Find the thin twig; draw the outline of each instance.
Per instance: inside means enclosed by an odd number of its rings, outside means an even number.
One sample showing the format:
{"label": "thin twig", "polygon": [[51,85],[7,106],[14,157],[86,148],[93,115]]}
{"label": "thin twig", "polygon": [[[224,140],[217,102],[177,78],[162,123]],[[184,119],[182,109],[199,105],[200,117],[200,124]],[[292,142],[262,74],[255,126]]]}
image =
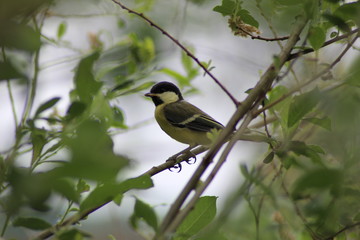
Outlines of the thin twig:
{"label": "thin twig", "polygon": [[[20,124],[23,126],[25,123],[31,111],[34,101],[36,93],[38,77],[40,68],[39,68],[40,48],[36,50],[34,57],[34,74],[32,80],[31,79],[30,89],[27,96],[25,106]],[[35,19],[35,26],[37,26]],[[38,32],[41,32],[39,31],[41,30],[37,29]]]}
{"label": "thin twig", "polygon": [[[263,9],[261,5],[261,0],[256,0],[256,7],[258,8],[261,15],[263,17],[267,23],[270,30],[276,39],[278,36],[275,29],[274,28],[271,22],[271,19],[265,14]],[[279,46],[282,51],[283,46],[281,42],[282,41],[277,41],[277,43]]]}
{"label": "thin twig", "polygon": [[352,41],[348,43],[346,47],[332,63],[326,68],[309,79],[303,83],[274,101],[266,105],[262,108],[258,110],[257,110],[256,114],[258,114],[274,106],[295,93],[301,89],[314,81],[328,72],[339,62],[350,49],[359,37],[360,32],[358,32],[358,35],[354,37]]}
{"label": "thin twig", "polygon": [[[334,38],[325,42],[321,47],[322,48],[332,44],[341,40],[345,39],[354,34],[360,32],[360,29],[358,28],[349,32]],[[289,62],[291,60],[297,58],[301,56],[315,51],[315,50],[311,48],[308,48],[301,51],[291,54],[290,55],[288,59]]]}
{"label": "thin twig", "polygon": [[[317,236],[317,235],[312,229],[307,221],[305,217],[302,213],[298,205],[293,201],[292,201],[294,209],[298,217],[300,218],[303,223],[305,227],[309,233],[313,238],[314,239],[318,239]],[[285,184],[285,182],[283,179],[281,182],[281,186],[286,195],[290,200],[291,198],[290,194]]]}
{"label": "thin twig", "polygon": [[221,89],[225,92],[235,105],[236,107],[240,104],[239,102],[226,88],[206,67],[196,56],[175,38],[170,34],[143,14],[135,11],[123,5],[120,1],[114,0],[111,1],[118,5],[123,9],[129,12],[130,13],[138,16],[150,24],[150,26],[155,28],[161,32],[161,33],[167,37],[179,47],[191,58],[210,76]]}
{"label": "thin twig", "polygon": [[[7,87],[9,95],[12,111],[15,124],[16,127],[18,124],[18,120],[16,112],[15,103],[12,91],[10,79],[6,79],[7,83]],[[4,45],[3,47],[2,45],[2,56],[5,63],[7,63],[7,58]]]}
{"label": "thin twig", "polygon": [[251,39],[254,39],[266,41],[283,41],[288,39],[289,37],[290,36],[279,37],[269,38],[263,37],[259,35],[254,35],[251,33],[242,28],[239,28],[239,30],[240,30],[247,35],[251,37]]}
{"label": "thin twig", "polygon": [[332,235],[324,239],[325,240],[332,240],[337,236],[345,231],[349,230],[350,229],[355,227],[360,226],[360,222],[356,222],[350,225],[346,226],[338,231]]}

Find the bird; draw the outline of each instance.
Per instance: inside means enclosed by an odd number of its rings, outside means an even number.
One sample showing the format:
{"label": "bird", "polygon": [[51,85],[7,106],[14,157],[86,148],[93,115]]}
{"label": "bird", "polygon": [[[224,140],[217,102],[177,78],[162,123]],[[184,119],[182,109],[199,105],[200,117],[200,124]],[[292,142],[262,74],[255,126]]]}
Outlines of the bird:
{"label": "bird", "polygon": [[211,145],[212,141],[211,133],[222,130],[224,126],[199,108],[184,100],[180,90],[176,85],[170,82],[163,81],[156,84],[151,88],[150,92],[144,95],[151,98],[155,106],[155,118],[162,130],[172,138],[182,143],[189,145],[189,149],[199,145],[207,147]]}

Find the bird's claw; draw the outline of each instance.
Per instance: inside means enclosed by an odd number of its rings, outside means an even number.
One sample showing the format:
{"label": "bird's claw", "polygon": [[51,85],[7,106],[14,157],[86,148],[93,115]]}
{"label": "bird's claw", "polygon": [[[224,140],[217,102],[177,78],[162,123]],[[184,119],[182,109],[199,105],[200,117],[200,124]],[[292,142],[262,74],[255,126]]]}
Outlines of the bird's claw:
{"label": "bird's claw", "polygon": [[191,153],[192,155],[189,159],[185,160],[186,163],[190,165],[195,164],[197,159],[196,157],[197,156]]}
{"label": "bird's claw", "polygon": [[[174,170],[177,170],[178,174],[182,169],[182,167],[181,162],[184,161],[188,164],[190,165],[195,164],[197,159],[195,154],[194,154],[189,150],[191,149],[185,149],[187,150],[183,151],[176,155],[168,159],[167,162],[171,161],[175,164],[174,165],[168,168],[172,173],[174,168]],[[191,156],[186,160],[182,160],[181,158],[187,156]]]}
{"label": "bird's claw", "polygon": [[177,172],[178,173],[182,170],[182,166],[181,163],[178,163],[173,166],[168,168],[170,170],[168,171],[174,172],[173,169],[175,170],[178,169]]}

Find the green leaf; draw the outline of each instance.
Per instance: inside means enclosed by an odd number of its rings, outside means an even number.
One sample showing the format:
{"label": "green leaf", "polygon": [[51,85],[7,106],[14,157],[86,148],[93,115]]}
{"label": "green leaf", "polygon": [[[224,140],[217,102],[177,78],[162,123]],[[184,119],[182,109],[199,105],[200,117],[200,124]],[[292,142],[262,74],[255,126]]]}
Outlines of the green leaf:
{"label": "green leaf", "polygon": [[338,36],[339,34],[339,32],[333,31],[330,33],[330,38],[334,38]]}
{"label": "green leaf", "polygon": [[298,155],[301,155],[307,157],[312,160],[316,163],[321,163],[322,158],[318,155],[320,154],[324,154],[325,153],[320,146],[310,145],[305,144],[304,142],[298,141],[291,141],[289,145],[289,150],[293,152]]}
{"label": "green leaf", "polygon": [[104,205],[112,201],[113,199],[122,189],[120,189],[119,184],[115,183],[107,183],[97,187],[81,202],[80,206],[80,210],[83,211],[90,210]]}
{"label": "green leaf", "polygon": [[356,2],[354,2],[343,4],[337,9],[335,10],[334,15],[346,21],[351,20],[352,20],[357,24],[359,24],[360,18],[359,13],[360,15],[360,2],[358,1]]}
{"label": "green leaf", "polygon": [[182,64],[187,74],[187,78],[186,82],[179,82],[179,83],[181,87],[186,86],[190,86],[190,81],[199,75],[199,68],[196,64],[194,67],[194,64],[193,59],[189,57],[186,53],[182,52],[181,57]]}
{"label": "green leaf", "polygon": [[325,129],[329,131],[331,131],[332,127],[331,129],[331,119],[329,117],[326,117],[322,118],[306,118],[303,120],[308,121]]}
{"label": "green leaf", "polygon": [[254,19],[256,18],[253,18],[247,10],[243,9],[239,10],[241,11],[238,11],[237,15],[239,15],[241,19],[244,23],[248,24],[257,28],[259,27],[259,22]]}
{"label": "green leaf", "polygon": [[38,218],[30,217],[18,217],[20,218],[16,218],[13,223],[13,226],[18,227],[24,227],[33,230],[43,230],[52,227],[52,225],[44,220]]}
{"label": "green leaf", "polygon": [[127,95],[130,94],[137,93],[141,91],[149,89],[150,87],[154,85],[155,82],[151,81],[150,82],[146,82],[134,87],[127,90],[118,95],[119,96]]}
{"label": "green leaf", "polygon": [[196,204],[193,209],[179,226],[176,232],[177,239],[188,239],[197,233],[211,222],[214,218],[216,214],[216,201],[217,197],[213,196],[206,196],[200,198]]}
{"label": "green leaf", "polygon": [[305,1],[303,0],[276,0],[277,3],[283,5],[288,6],[301,4]]}
{"label": "green leaf", "polygon": [[275,154],[272,150],[265,158],[263,161],[263,163],[267,164],[273,161],[273,159],[275,155]]}
{"label": "green leaf", "polygon": [[11,21],[2,20],[0,23],[0,46],[19,49],[31,52],[37,51],[41,45],[40,36],[39,32],[24,24],[21,24]]}
{"label": "green leaf", "polygon": [[105,96],[103,95],[101,91],[98,92],[98,93],[93,96],[93,100],[90,106],[90,115],[106,124],[106,127],[110,127],[111,124],[113,120],[113,113],[111,105],[110,107],[109,99]]}
{"label": "green leaf", "polygon": [[[269,104],[272,103],[276,101],[288,93],[289,91],[285,86],[279,85],[278,85],[269,92],[269,98],[268,96],[269,101],[265,104]],[[286,98],[272,107],[271,109],[278,111],[284,112],[286,109],[286,112],[287,114],[288,106],[290,103],[290,98]]]}
{"label": "green leaf", "polygon": [[64,138],[64,142],[68,147],[71,153],[71,157],[70,161],[64,164],[64,168],[69,176],[94,180],[99,181],[111,181],[116,178],[118,172],[128,164],[128,159],[125,157],[114,153],[113,146],[113,141],[107,130],[106,122],[95,120],[89,120],[91,119],[83,121],[80,125],[77,126],[76,132],[76,136]]}
{"label": "green leaf", "polygon": [[343,31],[344,32],[349,32],[351,31],[351,27],[341,18],[337,16],[329,14],[325,13],[327,14],[323,14],[323,17],[329,21],[331,23],[339,28],[339,30]]}
{"label": "green leaf", "polygon": [[128,128],[126,124],[125,123],[125,118],[123,112],[119,107],[115,106],[113,108],[112,106],[113,115],[113,119],[112,126],[123,129],[127,129]]}
{"label": "green leaf", "polygon": [[343,175],[341,170],[335,169],[317,169],[306,172],[295,182],[291,196],[295,199],[299,198],[300,196],[308,194],[308,190],[314,190],[317,192],[321,189],[329,189],[332,194],[336,196],[339,192],[343,179]]}
{"label": "green leaf", "polygon": [[55,97],[40,105],[35,114],[35,118],[34,116],[35,119],[39,114],[52,107],[60,100],[60,97]]}
{"label": "green leaf", "polygon": [[102,85],[102,83],[95,80],[93,73],[93,66],[95,62],[99,57],[100,56],[99,52],[96,52],[82,59],[78,65],[75,75],[74,80],[76,92],[78,95],[81,101],[85,103],[91,103],[92,100],[94,95],[98,92]]}
{"label": "green leaf", "polygon": [[308,113],[317,105],[320,97],[320,92],[318,88],[315,88],[315,89],[299,96],[294,97],[293,101],[290,106],[289,108],[288,117],[288,127],[292,127],[293,126],[297,123]]}
{"label": "green leaf", "polygon": [[84,192],[88,192],[90,189],[90,185],[83,179],[79,179],[78,183],[77,184],[76,189],[79,194]]}
{"label": "green leaf", "polygon": [[347,74],[348,76],[346,80],[346,83],[352,86],[360,87],[360,57],[357,57],[357,58],[353,60],[352,64]]}
{"label": "green leaf", "polygon": [[79,201],[80,195],[72,181],[68,180],[70,179],[61,178],[60,179],[56,179],[53,184],[53,189],[57,192],[63,196],[67,199],[74,202],[78,203]]}
{"label": "green leaf", "polygon": [[230,0],[222,0],[222,4],[213,8],[213,11],[221,13],[224,16],[231,16],[233,13],[236,5],[234,1]]}
{"label": "green leaf", "polygon": [[131,178],[124,181],[120,183],[120,187],[122,188],[122,192],[124,192],[128,191],[132,189],[147,189],[153,187],[153,183],[151,177],[148,175],[142,175],[140,176],[135,178]]}
{"label": "green leaf", "polygon": [[187,73],[191,72],[192,71],[194,67],[193,66],[193,59],[188,56],[185,52],[182,52],[181,57],[182,66],[183,66]]}
{"label": "green leaf", "polygon": [[113,198],[113,202],[118,206],[120,206],[124,195],[123,194],[119,194]]}
{"label": "green leaf", "polygon": [[167,68],[164,68],[159,71],[171,77],[177,81],[180,85],[189,85],[189,82],[187,77],[171,69]]}
{"label": "green leaf", "polygon": [[46,135],[46,131],[42,129],[34,128],[31,133],[31,142],[33,146],[32,153],[32,157],[31,164],[38,160],[38,159],[41,154],[42,150],[44,146],[47,142]]}
{"label": "green leaf", "polygon": [[246,165],[245,164],[241,164],[240,167],[241,172],[243,175],[249,182],[254,183],[258,186],[275,201],[276,199],[271,189],[263,183],[262,179],[259,178],[254,171],[249,172],[249,171]]}
{"label": "green leaf", "polygon": [[151,178],[147,175],[143,175],[139,177],[126,180],[120,183],[109,183],[99,186],[92,191],[89,195],[80,205],[80,209],[83,211],[101,206],[111,201],[120,194],[122,194],[132,189],[147,189],[153,186]]}
{"label": "green leaf", "polygon": [[251,179],[251,176],[249,172],[246,164],[241,164],[240,167],[241,172],[245,178],[249,179],[250,177]]}
{"label": "green leaf", "polygon": [[354,222],[359,222],[360,220],[360,212],[356,214],[353,219]]}
{"label": "green leaf", "polygon": [[289,154],[286,154],[286,156],[285,154],[281,160],[282,160],[282,163],[285,169],[289,169],[293,164],[295,161],[296,163],[296,161],[295,157]]}
{"label": "green leaf", "polygon": [[66,32],[67,28],[67,23],[64,21],[60,23],[57,30],[57,38],[60,39],[63,37]]}
{"label": "green leaf", "polygon": [[136,230],[137,226],[137,222],[140,220],[144,220],[154,231],[157,231],[158,225],[157,217],[155,212],[153,208],[148,204],[138,199],[137,198],[135,204],[134,208],[134,212],[130,219],[132,225]]}
{"label": "green leaf", "polygon": [[81,240],[86,238],[87,239],[91,237],[92,236],[88,233],[75,228],[63,228],[65,229],[61,229],[58,233],[57,231],[56,238],[58,240],[70,240],[68,239],[77,240]]}
{"label": "green leaf", "polygon": [[6,80],[15,79],[24,78],[24,75],[17,70],[10,62],[6,62],[0,61],[0,81],[2,80]]}
{"label": "green leaf", "polygon": [[69,121],[75,118],[80,116],[86,110],[87,106],[85,103],[79,101],[76,101],[72,102],[68,109],[65,117],[67,121]]}
{"label": "green leaf", "polygon": [[308,145],[309,148],[317,153],[321,154],[325,154],[326,153],[320,146],[314,145]]}
{"label": "green leaf", "polygon": [[314,26],[316,27],[311,27],[309,30],[309,35],[308,39],[310,43],[314,50],[316,50],[320,49],[323,45],[326,39],[326,34],[323,28],[318,26]]}

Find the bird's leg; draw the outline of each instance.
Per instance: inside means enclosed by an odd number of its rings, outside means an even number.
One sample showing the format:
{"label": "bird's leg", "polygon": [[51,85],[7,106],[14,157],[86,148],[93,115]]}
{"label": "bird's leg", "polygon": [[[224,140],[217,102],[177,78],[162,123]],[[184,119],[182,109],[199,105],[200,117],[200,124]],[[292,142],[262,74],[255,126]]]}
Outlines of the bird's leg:
{"label": "bird's leg", "polygon": [[190,157],[186,160],[185,159],[186,163],[188,163],[190,165],[196,163],[196,156],[195,154],[191,152],[191,148],[192,149],[198,145],[192,146],[190,145],[189,147],[184,150],[186,155],[187,153]]}
{"label": "bird's leg", "polygon": [[[169,168],[169,169],[171,172],[173,168],[176,169],[180,169],[176,172],[180,172],[182,170],[182,166],[181,163],[185,157],[188,160],[184,160],[189,164],[194,164],[196,161],[196,155],[189,151],[198,145],[192,146],[190,145],[189,147],[170,157],[167,161],[172,161],[174,162],[174,166]],[[192,157],[195,160],[191,161]]]}

